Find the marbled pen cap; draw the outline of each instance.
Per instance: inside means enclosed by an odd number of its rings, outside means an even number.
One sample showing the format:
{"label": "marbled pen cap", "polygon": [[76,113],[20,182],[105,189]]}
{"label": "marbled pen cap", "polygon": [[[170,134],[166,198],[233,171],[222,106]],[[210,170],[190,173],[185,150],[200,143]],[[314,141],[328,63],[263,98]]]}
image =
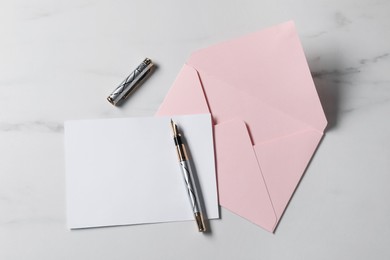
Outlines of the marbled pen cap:
{"label": "marbled pen cap", "polygon": [[125,78],[122,82],[107,98],[107,99],[111,104],[116,105],[121,101],[127,98],[142,82],[146,77],[152,70],[153,65],[154,66],[152,62],[149,58],[145,58],[143,62],[139,65],[137,67],[133,72]]}

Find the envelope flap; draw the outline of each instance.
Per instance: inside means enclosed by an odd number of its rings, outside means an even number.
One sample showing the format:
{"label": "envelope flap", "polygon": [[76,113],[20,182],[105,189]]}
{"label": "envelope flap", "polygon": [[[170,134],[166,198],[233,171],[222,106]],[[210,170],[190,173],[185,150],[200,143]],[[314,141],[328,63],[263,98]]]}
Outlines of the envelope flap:
{"label": "envelope flap", "polygon": [[175,115],[198,114],[210,113],[199,77],[197,71],[193,68],[187,65],[184,65],[179,73],[177,77],[156,114],[157,115]]}
{"label": "envelope flap", "polygon": [[256,145],[254,147],[259,163],[262,168],[264,178],[277,215],[278,221],[282,215],[312,156],[322,137],[322,133],[308,128],[306,131],[296,133]]}
{"label": "envelope flap", "polygon": [[235,119],[215,126],[215,141],[218,187],[220,205],[237,214],[262,227],[267,230],[272,232],[276,224],[277,218],[268,193],[266,185],[249,137],[245,123],[241,120]]}
{"label": "envelope flap", "polygon": [[235,118],[239,118],[244,121],[249,132],[253,144],[255,144],[280,137],[288,135],[295,132],[299,132],[311,127],[311,126],[275,108],[242,90],[228,84],[219,78],[208,74],[204,72],[198,72],[210,111],[216,124],[231,120]]}
{"label": "envelope flap", "polygon": [[255,96],[264,102],[310,125],[314,128],[322,132],[326,125],[326,121],[299,38],[293,22],[288,22],[280,25],[239,38],[212,46],[195,52],[188,60],[188,64],[192,66],[197,70],[218,77],[231,85],[246,91],[250,95]]}

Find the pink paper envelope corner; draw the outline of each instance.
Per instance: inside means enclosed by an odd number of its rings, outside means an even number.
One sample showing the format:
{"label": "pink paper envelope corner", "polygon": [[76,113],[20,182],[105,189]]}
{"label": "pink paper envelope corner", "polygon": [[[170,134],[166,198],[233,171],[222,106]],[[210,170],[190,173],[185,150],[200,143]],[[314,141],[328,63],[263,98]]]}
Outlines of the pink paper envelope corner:
{"label": "pink paper envelope corner", "polygon": [[180,71],[173,84],[160,107],[155,115],[174,115],[199,114],[210,113],[203,91],[203,88],[200,81],[199,76],[196,70],[190,66],[185,64]]}
{"label": "pink paper envelope corner", "polygon": [[218,187],[220,205],[233,212],[241,216],[271,232],[273,231],[277,223],[277,217],[255,154],[253,148],[245,123],[239,119],[233,119],[233,120],[216,125],[214,130],[215,134],[216,159]]}
{"label": "pink paper envelope corner", "polygon": [[288,22],[249,35],[212,46],[195,52],[183,67],[158,111],[157,115],[211,113],[215,126],[214,130],[219,202],[222,206],[271,232],[274,231],[306,168],[320,141],[327,122],[323,111],[293,22]]}

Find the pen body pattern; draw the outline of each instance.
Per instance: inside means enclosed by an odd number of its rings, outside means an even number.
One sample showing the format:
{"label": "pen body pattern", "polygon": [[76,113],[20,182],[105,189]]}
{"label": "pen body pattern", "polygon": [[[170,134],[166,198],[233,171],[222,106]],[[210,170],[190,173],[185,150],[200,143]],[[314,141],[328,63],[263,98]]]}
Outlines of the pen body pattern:
{"label": "pen body pattern", "polygon": [[174,137],[174,141],[183,177],[191,205],[198,228],[198,232],[205,232],[207,229],[205,225],[204,218],[200,204],[199,194],[197,188],[195,180],[188,157],[184,144],[182,141],[181,135],[178,130],[177,126],[171,118],[171,125],[173,132]]}
{"label": "pen body pattern", "polygon": [[197,200],[198,196],[198,195],[195,183],[192,172],[191,173],[191,168],[189,164],[189,161],[180,161],[181,168],[183,176],[188,193],[192,209],[194,213],[196,213],[200,212],[200,210],[199,201]]}
{"label": "pen body pattern", "polygon": [[148,73],[153,65],[150,59],[146,58],[132,73],[125,78],[122,82],[110,95],[107,99],[113,104],[117,104],[120,100],[127,97],[137,85]]}

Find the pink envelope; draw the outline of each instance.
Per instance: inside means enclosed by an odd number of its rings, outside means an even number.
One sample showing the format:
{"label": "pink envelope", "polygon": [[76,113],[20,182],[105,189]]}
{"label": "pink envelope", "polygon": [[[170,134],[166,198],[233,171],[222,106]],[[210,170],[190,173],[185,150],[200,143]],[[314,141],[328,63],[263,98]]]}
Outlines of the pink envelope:
{"label": "pink envelope", "polygon": [[183,67],[157,113],[159,115],[211,113],[214,123],[215,147],[219,200],[221,206],[272,232],[274,231],[322,136],[327,122],[316,91],[294,23],[290,21],[246,36],[222,43],[194,52]]}

